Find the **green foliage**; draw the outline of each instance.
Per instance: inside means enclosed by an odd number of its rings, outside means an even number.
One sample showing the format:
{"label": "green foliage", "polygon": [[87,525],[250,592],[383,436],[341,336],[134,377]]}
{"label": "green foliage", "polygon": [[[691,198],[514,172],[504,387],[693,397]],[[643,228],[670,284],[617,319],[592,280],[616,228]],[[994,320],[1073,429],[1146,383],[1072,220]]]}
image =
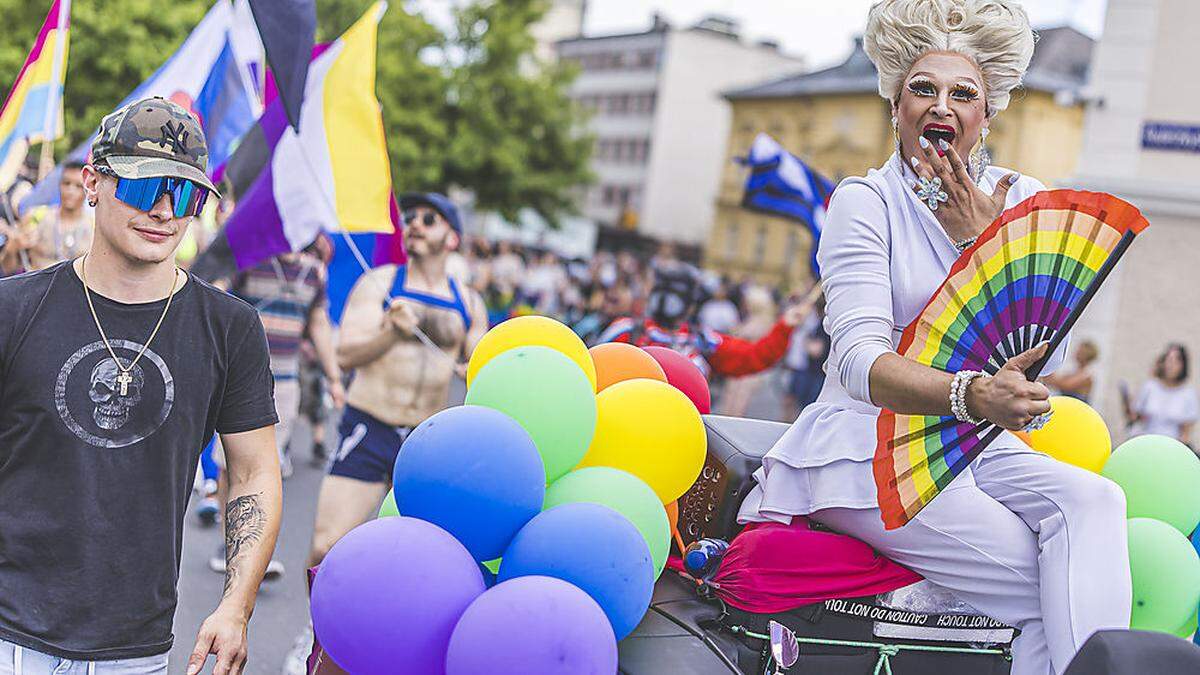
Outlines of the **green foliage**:
{"label": "green foliage", "polygon": [[[96,128],[101,118],[110,111],[135,87],[152,74],[182,42],[207,11],[210,3],[200,0],[75,0],[72,4],[70,49],[63,106],[64,110],[66,138],[58,142],[57,148],[72,147],[87,138]],[[51,4],[50,0],[0,0],[0,16],[4,17],[0,40],[0,86],[7,96]]]}
{"label": "green foliage", "polygon": [[[593,139],[582,132],[583,113],[565,94],[575,74],[561,64],[535,68],[529,27],[545,12],[547,0],[480,0],[458,11],[454,34],[447,36],[420,16],[408,12],[403,2],[392,2],[379,27],[376,91],[382,106],[396,190],[446,190],[453,185],[475,192],[478,209],[495,209],[512,218],[521,207],[532,207],[551,221],[572,209],[573,188],[591,179],[587,167]],[[74,0],[64,111],[67,135],[58,148],[72,147],[88,136],[105,114],[154,71],[178,47],[212,4],[207,0]],[[0,33],[0,88],[8,93],[50,4],[49,0],[0,0],[3,29]],[[318,0],[318,42],[336,40],[371,4],[370,0]]]}

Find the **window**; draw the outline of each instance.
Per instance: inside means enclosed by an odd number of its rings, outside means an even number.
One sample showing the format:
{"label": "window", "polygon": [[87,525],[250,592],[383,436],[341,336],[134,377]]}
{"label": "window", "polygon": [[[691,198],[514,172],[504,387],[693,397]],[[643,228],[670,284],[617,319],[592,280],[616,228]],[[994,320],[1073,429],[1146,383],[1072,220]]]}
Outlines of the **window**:
{"label": "window", "polygon": [[754,263],[757,268],[761,268],[765,262],[765,258],[768,229],[768,225],[764,223],[759,226],[756,239],[754,258]]}
{"label": "window", "polygon": [[643,69],[652,69],[657,67],[658,63],[658,50],[644,50],[638,53],[637,58],[637,67]]}
{"label": "window", "polygon": [[726,234],[726,242],[725,251],[726,259],[732,261],[737,259],[737,254],[740,231],[740,224],[735,221],[727,225]]}
{"label": "window", "polygon": [[616,203],[616,188],[611,185],[604,185],[602,191],[602,203],[607,206]]}

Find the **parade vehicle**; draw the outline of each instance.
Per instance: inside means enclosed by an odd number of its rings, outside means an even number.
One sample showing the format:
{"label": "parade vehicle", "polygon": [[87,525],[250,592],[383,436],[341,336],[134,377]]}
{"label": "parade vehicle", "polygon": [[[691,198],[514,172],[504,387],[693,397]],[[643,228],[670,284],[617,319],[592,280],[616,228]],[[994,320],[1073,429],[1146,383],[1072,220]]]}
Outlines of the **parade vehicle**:
{"label": "parade vehicle", "polygon": [[[807,522],[794,522],[780,539],[786,547],[740,545],[763,529],[740,526],[735,519],[743,499],[755,483],[751,474],[761,466],[762,457],[789,426],[781,423],[710,415],[704,417],[708,440],[707,462],[699,479],[679,502],[679,536],[686,547],[705,539],[730,542],[721,567],[697,578],[676,561],[657,582],[651,606],[635,631],[619,643],[620,673],[627,675],[729,673],[755,675],[782,672],[807,675],[840,675],[970,673],[977,675],[1000,675],[1010,673],[1010,647],[1017,630],[980,614],[946,592],[882,557],[860,542]],[[787,589],[796,579],[804,579],[801,592],[783,597],[767,597],[774,589]],[[789,563],[784,571],[771,563],[781,557]],[[773,608],[773,612],[749,611],[738,607]],[[856,587],[876,591],[856,595]]]}

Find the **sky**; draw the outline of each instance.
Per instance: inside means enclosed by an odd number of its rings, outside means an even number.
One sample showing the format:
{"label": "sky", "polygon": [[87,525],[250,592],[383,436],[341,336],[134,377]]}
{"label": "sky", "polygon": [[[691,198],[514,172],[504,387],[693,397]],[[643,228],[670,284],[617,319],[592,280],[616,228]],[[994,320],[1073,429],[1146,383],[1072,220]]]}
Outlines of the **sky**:
{"label": "sky", "polygon": [[[674,25],[687,26],[710,14],[720,14],[740,20],[743,38],[756,41],[767,39],[778,41],[785,52],[806,58],[808,67],[817,68],[839,63],[850,51],[853,37],[863,31],[868,10],[875,0],[589,0],[584,30],[589,35],[639,31],[649,28],[654,13],[659,12]],[[1093,37],[1099,37],[1103,28],[1106,0],[1023,0],[1035,28],[1068,24]],[[408,0],[405,4],[422,10],[429,19],[441,25],[447,24],[451,6],[460,4],[463,0]]]}

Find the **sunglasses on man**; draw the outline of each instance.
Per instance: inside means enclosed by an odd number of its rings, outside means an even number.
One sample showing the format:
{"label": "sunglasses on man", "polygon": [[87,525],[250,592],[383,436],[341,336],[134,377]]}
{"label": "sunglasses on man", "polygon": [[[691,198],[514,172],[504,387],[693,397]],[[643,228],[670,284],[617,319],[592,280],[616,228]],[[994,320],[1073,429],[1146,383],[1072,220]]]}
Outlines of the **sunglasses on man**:
{"label": "sunglasses on man", "polygon": [[120,176],[110,167],[102,165],[94,165],[97,173],[115,178],[117,183],[114,195],[117,199],[134,208],[143,211],[150,211],[163,195],[171,195],[173,216],[179,218],[199,215],[202,211],[210,192],[206,187],[189,179],[173,177],[125,178]]}
{"label": "sunglasses on man", "polygon": [[[437,214],[430,211],[425,211],[420,214],[420,223],[426,227],[432,227],[437,221]],[[408,210],[403,213],[403,219],[405,224],[417,222],[418,214],[416,210]]]}

